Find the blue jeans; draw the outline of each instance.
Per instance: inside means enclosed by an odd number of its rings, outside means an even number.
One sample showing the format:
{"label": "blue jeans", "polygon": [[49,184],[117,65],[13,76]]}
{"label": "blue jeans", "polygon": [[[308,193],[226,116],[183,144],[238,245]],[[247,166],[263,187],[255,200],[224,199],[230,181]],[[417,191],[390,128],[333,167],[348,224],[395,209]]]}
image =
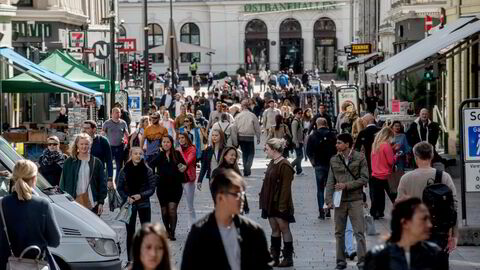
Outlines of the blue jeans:
{"label": "blue jeans", "polygon": [[327,180],[329,168],[328,166],[319,165],[314,167],[317,187],[317,202],[318,204],[319,212],[323,209],[324,201],[324,193],[325,187]]}
{"label": "blue jeans", "polygon": [[301,162],[302,162],[304,156],[303,151],[303,145],[304,144],[300,143],[298,148],[295,148],[295,152],[296,156],[295,160],[293,161],[291,165],[295,168],[296,166],[296,173],[299,174],[302,172]]}
{"label": "blue jeans", "polygon": [[350,255],[354,252],[356,251],[356,243],[354,242],[353,235],[353,231],[352,224],[350,220],[350,217],[347,218],[347,223],[345,233],[345,240],[346,254]]}
{"label": "blue jeans", "polygon": [[244,176],[249,176],[251,173],[251,169],[253,162],[255,151],[255,144],[254,140],[250,141],[239,140],[239,145],[242,152],[242,158],[244,169]]}
{"label": "blue jeans", "polygon": [[125,146],[123,144],[119,146],[111,146],[111,152],[116,164],[116,173],[115,180],[118,176],[120,171],[123,166],[124,156],[124,150]]}

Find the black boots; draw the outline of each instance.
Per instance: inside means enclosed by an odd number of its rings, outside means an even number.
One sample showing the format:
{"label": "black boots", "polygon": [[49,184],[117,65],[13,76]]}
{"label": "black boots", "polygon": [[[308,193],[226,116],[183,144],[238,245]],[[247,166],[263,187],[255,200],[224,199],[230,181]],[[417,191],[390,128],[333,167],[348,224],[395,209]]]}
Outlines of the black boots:
{"label": "black boots", "polygon": [[270,252],[274,262],[273,266],[275,267],[279,265],[280,256],[281,242],[281,237],[277,237],[271,236],[271,243]]}
{"label": "black boots", "polygon": [[284,242],[284,248],[282,252],[283,256],[283,257],[282,261],[278,264],[278,267],[289,267],[293,266],[293,242]]}

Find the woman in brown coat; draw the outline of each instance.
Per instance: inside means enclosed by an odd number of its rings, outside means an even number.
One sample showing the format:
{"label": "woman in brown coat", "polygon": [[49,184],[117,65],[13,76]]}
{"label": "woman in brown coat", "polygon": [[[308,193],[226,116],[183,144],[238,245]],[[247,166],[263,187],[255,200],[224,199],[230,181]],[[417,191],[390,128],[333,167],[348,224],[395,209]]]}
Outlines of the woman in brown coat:
{"label": "woman in brown coat", "polygon": [[[268,166],[260,194],[260,208],[262,211],[262,218],[268,219],[272,230],[271,241],[271,253],[275,262],[274,266],[283,267],[288,267],[293,266],[293,239],[289,224],[295,222],[291,187],[294,176],[294,170],[289,161],[282,156],[286,143],[284,139],[273,138],[268,140],[265,146],[265,150],[268,157],[272,159]],[[283,258],[282,262],[279,262],[280,249],[282,235],[284,240]]]}

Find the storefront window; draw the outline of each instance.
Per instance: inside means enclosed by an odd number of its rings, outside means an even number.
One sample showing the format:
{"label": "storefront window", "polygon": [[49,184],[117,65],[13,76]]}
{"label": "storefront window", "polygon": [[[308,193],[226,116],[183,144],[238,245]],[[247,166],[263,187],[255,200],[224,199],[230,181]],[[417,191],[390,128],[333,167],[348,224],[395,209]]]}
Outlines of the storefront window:
{"label": "storefront window", "polygon": [[245,62],[248,72],[253,73],[258,73],[262,69],[269,70],[269,47],[268,32],[266,24],[262,21],[258,19],[254,19],[249,22],[246,26],[245,31]]}
{"label": "storefront window", "polygon": [[324,73],[332,73],[336,72],[337,59],[336,54],[336,27],[334,21],[329,18],[324,17],[317,20],[314,25],[314,31],[315,49],[314,62],[315,68],[319,70],[319,72]]}
{"label": "storefront window", "polygon": [[19,7],[32,7],[33,5],[33,0],[19,0],[17,4],[13,4]]}
{"label": "storefront window", "polygon": [[200,33],[199,29],[197,25],[193,23],[187,23],[182,26],[180,33],[180,41],[183,42],[196,45],[200,45]]}
{"label": "storefront window", "polygon": [[153,24],[149,24],[148,27],[148,44],[150,48],[156,47],[157,46],[161,46],[164,44],[163,39],[163,31],[160,25],[155,23]]}
{"label": "storefront window", "polygon": [[120,25],[119,28],[119,37],[122,38],[126,38],[127,36],[126,30],[124,26]]}
{"label": "storefront window", "polygon": [[195,59],[196,62],[199,63],[201,62],[200,53],[201,52],[195,52],[191,53],[180,53],[181,62],[184,63],[191,63],[192,59]]}

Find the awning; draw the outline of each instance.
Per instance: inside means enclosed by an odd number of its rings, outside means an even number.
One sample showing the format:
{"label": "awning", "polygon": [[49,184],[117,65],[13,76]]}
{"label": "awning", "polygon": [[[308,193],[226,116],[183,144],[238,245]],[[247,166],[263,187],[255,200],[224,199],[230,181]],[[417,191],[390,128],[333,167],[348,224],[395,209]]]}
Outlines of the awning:
{"label": "awning", "polygon": [[2,92],[11,93],[27,92],[31,93],[48,92],[73,92],[86,95],[97,95],[102,94],[97,92],[65,78],[48,70],[44,67],[38,65],[25,58],[11,49],[9,48],[0,48],[0,56],[2,56],[2,61],[25,73],[24,75],[29,78],[23,82],[12,85],[7,83],[8,80],[2,80]]}
{"label": "awning", "polygon": [[347,67],[348,65],[357,64],[362,64],[371,60],[373,60],[374,57],[379,56],[383,53],[381,52],[376,52],[356,58],[348,61],[346,63]]}
{"label": "awning", "polygon": [[430,36],[416,43],[390,58],[370,69],[366,71],[367,75],[377,77],[375,78],[383,77],[388,79],[392,79],[398,73],[406,70],[420,63],[427,58],[438,53],[442,50],[480,31],[480,20],[476,17],[465,17],[448,24],[442,29],[436,32]]}

